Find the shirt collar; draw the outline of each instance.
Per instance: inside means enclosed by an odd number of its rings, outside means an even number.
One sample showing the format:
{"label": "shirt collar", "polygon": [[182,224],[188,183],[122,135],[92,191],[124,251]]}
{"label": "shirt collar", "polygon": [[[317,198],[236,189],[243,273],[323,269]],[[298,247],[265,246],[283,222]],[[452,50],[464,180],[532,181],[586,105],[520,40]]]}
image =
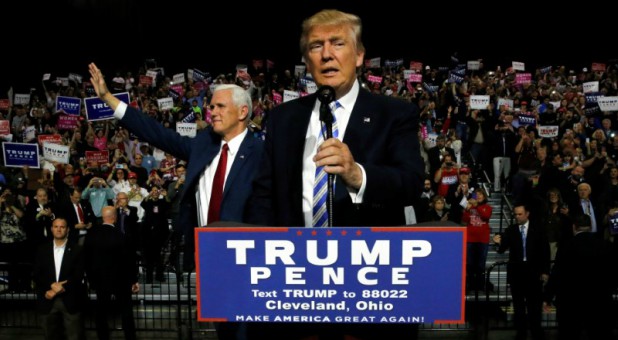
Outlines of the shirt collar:
{"label": "shirt collar", "polygon": [[54,251],[62,249],[63,250],[65,249],[67,244],[68,238],[66,238],[62,244],[60,246],[56,245],[55,239],[53,242],[53,245]]}
{"label": "shirt collar", "polygon": [[[228,151],[230,156],[234,156],[238,151],[242,142],[249,131],[246,128],[243,132],[233,138],[228,142],[227,142],[229,150]],[[226,142],[222,140],[221,145],[221,146],[226,143]]]}
{"label": "shirt collar", "polygon": [[357,81],[355,81],[352,87],[348,93],[347,93],[339,99],[337,100],[340,104],[345,110],[347,112],[351,113],[354,106],[360,90],[360,86],[357,79]]}

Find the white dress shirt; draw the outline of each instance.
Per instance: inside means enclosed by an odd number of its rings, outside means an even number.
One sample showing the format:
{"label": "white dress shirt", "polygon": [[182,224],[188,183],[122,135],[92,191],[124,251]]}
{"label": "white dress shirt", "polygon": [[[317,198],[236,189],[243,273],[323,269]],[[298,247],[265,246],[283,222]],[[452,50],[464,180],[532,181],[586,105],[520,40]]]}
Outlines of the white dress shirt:
{"label": "white dress shirt", "polygon": [[52,241],[54,245],[53,247],[55,268],[56,282],[59,282],[59,276],[61,268],[61,266],[64,254],[67,242],[66,238],[62,245],[58,246],[57,246],[55,241],[56,240]]}
{"label": "white dress shirt", "polygon": [[[306,135],[303,158],[302,187],[302,203],[305,225],[307,227],[313,227],[313,192],[315,180],[316,165],[312,158],[317,154],[318,143],[318,138],[321,132],[321,124],[319,117],[320,101],[317,99],[312,111],[308,128]],[[358,95],[360,87],[357,80],[350,91],[345,95],[337,100],[342,106],[334,112],[338,130],[338,140],[343,141],[348,123]],[[361,203],[366,186],[366,174],[364,168],[359,164],[363,175],[363,179],[361,187],[358,191],[348,187],[351,199],[355,203]]]}

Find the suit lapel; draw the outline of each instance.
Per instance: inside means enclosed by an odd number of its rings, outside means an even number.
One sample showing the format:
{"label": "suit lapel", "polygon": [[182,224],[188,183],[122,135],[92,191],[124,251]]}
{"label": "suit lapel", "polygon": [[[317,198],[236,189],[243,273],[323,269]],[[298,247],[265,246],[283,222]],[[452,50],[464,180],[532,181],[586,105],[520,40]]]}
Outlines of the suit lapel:
{"label": "suit lapel", "polygon": [[68,265],[67,263],[70,259],[71,254],[72,256],[72,250],[71,246],[67,243],[65,247],[65,249],[62,260],[60,268],[60,272],[58,277],[59,281],[63,281],[65,273],[64,273],[66,269],[65,269]]}
{"label": "suit lapel", "polygon": [[[225,182],[225,185],[223,193],[223,201],[225,199],[233,184],[232,184],[240,174],[241,170],[245,165],[248,161],[249,157],[253,156],[252,155],[252,151],[254,143],[252,139],[253,137],[248,131],[244,138],[234,159],[232,166]],[[240,179],[243,180],[251,180],[249,179]]]}
{"label": "suit lapel", "polygon": [[366,148],[366,143],[372,142],[366,137],[375,135],[374,130],[377,125],[379,112],[377,110],[368,99],[370,95],[367,91],[361,89],[356,101],[347,126],[343,142],[347,144],[351,151],[355,161],[360,162],[364,161],[361,157],[365,154]]}

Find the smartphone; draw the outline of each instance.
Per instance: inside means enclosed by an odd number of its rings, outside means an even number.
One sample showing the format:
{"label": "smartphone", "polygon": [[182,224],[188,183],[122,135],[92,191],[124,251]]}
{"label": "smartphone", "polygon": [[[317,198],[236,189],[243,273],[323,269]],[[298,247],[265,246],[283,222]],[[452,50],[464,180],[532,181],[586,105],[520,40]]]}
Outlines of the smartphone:
{"label": "smartphone", "polygon": [[116,164],[115,167],[117,169],[123,169],[123,167],[124,169],[123,164]]}

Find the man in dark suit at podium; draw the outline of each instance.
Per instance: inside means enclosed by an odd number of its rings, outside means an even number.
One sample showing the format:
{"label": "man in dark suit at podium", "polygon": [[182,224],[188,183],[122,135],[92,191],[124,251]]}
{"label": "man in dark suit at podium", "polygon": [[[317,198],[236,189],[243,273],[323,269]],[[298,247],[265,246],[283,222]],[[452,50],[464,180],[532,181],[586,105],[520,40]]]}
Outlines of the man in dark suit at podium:
{"label": "man in dark suit at podium", "polygon": [[[417,135],[418,125],[418,108],[413,104],[385,96],[375,95],[364,89],[356,78],[357,70],[364,61],[365,50],[361,40],[361,22],[358,16],[334,10],[324,10],[304,21],[301,39],[301,47],[308,70],[319,87],[318,93],[334,90],[334,100],[324,104],[333,121],[331,139],[320,119],[322,105],[316,94],[289,101],[272,110],[269,117],[264,154],[247,213],[247,222],[262,225],[324,227],[331,218],[334,226],[390,226],[405,225],[404,208],[420,195],[424,168]],[[339,325],[295,324],[275,325],[256,325],[255,332],[249,332],[253,338],[287,339],[319,338],[338,339],[408,339],[417,334],[414,325],[367,325],[361,324]],[[323,172],[334,175],[335,180],[332,216],[326,216],[328,211],[323,205]]]}

